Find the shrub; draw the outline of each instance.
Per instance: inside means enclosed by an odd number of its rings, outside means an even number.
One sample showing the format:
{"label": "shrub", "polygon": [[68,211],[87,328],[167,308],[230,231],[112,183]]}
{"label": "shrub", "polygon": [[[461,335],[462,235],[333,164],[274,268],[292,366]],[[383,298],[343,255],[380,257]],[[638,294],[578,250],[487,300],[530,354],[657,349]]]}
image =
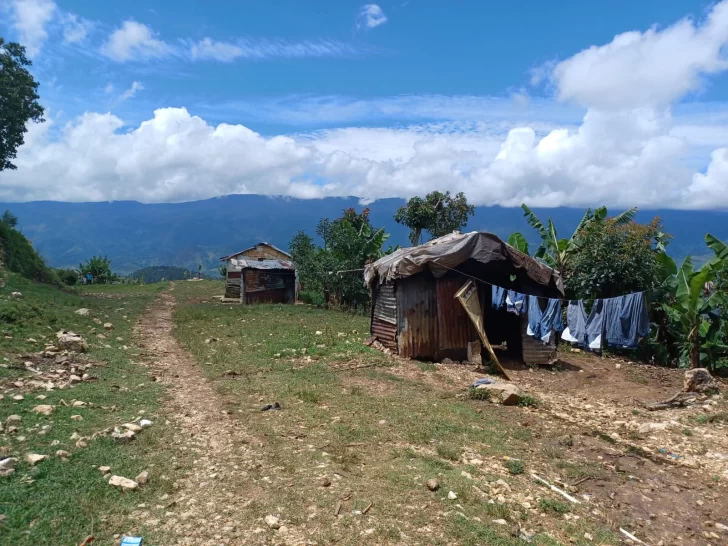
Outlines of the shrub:
{"label": "shrub", "polygon": [[483,400],[488,401],[491,397],[491,391],[487,389],[478,389],[474,387],[471,387],[468,392],[468,398],[475,400]]}
{"label": "shrub", "polygon": [[522,461],[514,459],[509,459],[506,463],[506,467],[512,475],[524,474],[524,465]]}
{"label": "shrub", "polygon": [[569,513],[571,508],[569,504],[558,500],[546,498],[539,501],[539,506],[543,512],[561,515]]}

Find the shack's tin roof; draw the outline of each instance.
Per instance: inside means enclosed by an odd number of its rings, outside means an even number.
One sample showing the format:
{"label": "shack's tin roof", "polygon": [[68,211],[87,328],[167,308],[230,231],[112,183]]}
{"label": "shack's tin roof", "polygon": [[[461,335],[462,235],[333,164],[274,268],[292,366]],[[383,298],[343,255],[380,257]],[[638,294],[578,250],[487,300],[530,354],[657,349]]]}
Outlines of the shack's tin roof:
{"label": "shack's tin roof", "polygon": [[368,286],[403,279],[427,270],[431,271],[435,277],[439,278],[469,260],[474,260],[483,264],[494,262],[508,262],[514,271],[523,271],[529,279],[541,285],[548,287],[563,295],[563,284],[560,273],[512,247],[493,234],[485,232],[474,232],[463,234],[455,232],[415,247],[401,249],[366,266],[364,274],[365,281]]}
{"label": "shack's tin roof", "polygon": [[265,242],[261,242],[251,247],[237,252],[224,257],[220,258],[221,261],[226,261],[239,255],[245,252],[256,249],[260,245],[264,245],[277,251],[285,255],[286,256],[291,257],[291,254],[269,243]]}

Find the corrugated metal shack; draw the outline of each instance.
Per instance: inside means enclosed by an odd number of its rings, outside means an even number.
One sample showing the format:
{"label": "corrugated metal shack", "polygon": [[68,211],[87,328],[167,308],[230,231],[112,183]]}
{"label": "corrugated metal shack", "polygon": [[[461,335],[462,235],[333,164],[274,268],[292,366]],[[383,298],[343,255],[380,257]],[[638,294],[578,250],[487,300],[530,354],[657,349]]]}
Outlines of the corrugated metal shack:
{"label": "corrugated metal shack", "polygon": [[227,265],[225,296],[225,300],[237,300],[245,304],[254,303],[295,303],[297,296],[297,273],[290,254],[266,242],[261,242],[252,247],[221,258]]}
{"label": "corrugated metal shack", "polygon": [[[384,345],[404,357],[437,361],[444,359],[463,360],[467,357],[468,342],[479,340],[478,335],[461,305],[453,296],[471,278],[532,295],[563,298],[563,283],[557,272],[512,247],[493,234],[474,232],[466,234],[454,233],[416,247],[401,249],[365,267],[365,281],[372,291],[371,333]],[[553,359],[555,348],[525,335],[526,317],[491,309],[491,290],[488,284],[476,282],[483,312],[485,329],[492,345],[506,343],[510,354],[523,358],[529,364],[547,363]]]}
{"label": "corrugated metal shack", "polygon": [[233,258],[228,261],[228,268],[226,288],[226,298],[235,298],[235,293],[242,304],[271,303],[279,303],[294,304],[296,300],[297,274],[295,265],[292,261],[274,260],[254,260],[238,258]]}

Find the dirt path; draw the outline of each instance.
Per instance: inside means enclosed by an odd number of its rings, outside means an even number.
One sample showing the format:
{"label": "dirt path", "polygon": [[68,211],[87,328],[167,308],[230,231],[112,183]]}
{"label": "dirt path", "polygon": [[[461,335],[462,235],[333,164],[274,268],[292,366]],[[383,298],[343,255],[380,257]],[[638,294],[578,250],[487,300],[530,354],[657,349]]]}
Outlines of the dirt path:
{"label": "dirt path", "polygon": [[249,475],[249,471],[261,468],[249,445],[251,441],[238,421],[224,410],[224,402],[213,386],[205,379],[193,357],[174,339],[172,315],[176,304],[171,294],[166,292],[143,317],[137,329],[137,336],[146,358],[146,363],[167,389],[168,399],[165,404],[170,424],[177,426],[180,432],[174,440],[180,457],[170,465],[191,466],[183,478],[174,484],[174,492],[166,498],[161,498],[158,507],[148,507],[138,515],[142,523],[172,537],[167,545],[238,545],[256,543],[256,536],[265,534],[264,523],[255,520],[255,516],[246,517],[258,491]]}

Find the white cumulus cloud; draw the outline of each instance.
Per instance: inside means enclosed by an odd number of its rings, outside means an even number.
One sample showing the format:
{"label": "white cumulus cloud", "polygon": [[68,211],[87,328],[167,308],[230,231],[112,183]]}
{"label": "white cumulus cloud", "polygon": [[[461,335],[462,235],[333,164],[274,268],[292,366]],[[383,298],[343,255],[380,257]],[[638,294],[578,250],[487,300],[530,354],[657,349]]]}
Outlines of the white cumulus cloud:
{"label": "white cumulus cloud", "polygon": [[55,3],[51,0],[11,0],[10,5],[11,17],[13,24],[19,35],[21,45],[25,46],[29,56],[34,57],[39,53],[48,36],[47,26],[54,17],[57,7]]}
{"label": "white cumulus cloud", "polygon": [[127,20],[109,36],[108,40],[104,43],[101,49],[101,53],[113,60],[121,62],[133,60],[142,60],[165,57],[173,53],[173,47],[158,38],[149,26],[132,20]]}
{"label": "white cumulus cloud", "polygon": [[608,109],[634,108],[648,105],[665,106],[700,88],[704,76],[724,71],[728,68],[728,58],[725,47],[728,42],[728,2],[724,1],[713,7],[705,20],[700,23],[684,19],[664,29],[652,28],[644,32],[634,31],[617,35],[610,43],[602,46],[593,46],[556,65],[551,73],[551,81],[557,86],[558,96],[561,100],[574,101],[591,108]]}
{"label": "white cumulus cloud", "polygon": [[365,4],[360,9],[357,18],[357,26],[361,28],[372,29],[386,23],[388,19],[379,5],[375,4]]}

